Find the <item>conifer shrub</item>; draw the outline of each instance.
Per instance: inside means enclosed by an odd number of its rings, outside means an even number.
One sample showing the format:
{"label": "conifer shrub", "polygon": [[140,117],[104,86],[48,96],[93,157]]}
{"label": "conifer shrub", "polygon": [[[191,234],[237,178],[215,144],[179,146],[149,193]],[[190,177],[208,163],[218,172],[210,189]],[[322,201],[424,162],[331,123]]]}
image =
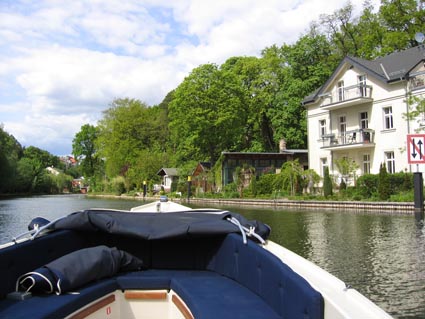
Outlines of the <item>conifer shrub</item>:
{"label": "conifer shrub", "polygon": [[378,195],[380,200],[387,200],[390,198],[391,192],[391,187],[389,175],[387,171],[385,163],[380,165],[379,175],[378,186]]}
{"label": "conifer shrub", "polygon": [[324,195],[326,198],[333,195],[332,185],[332,181],[329,174],[329,169],[330,168],[326,167],[324,169],[324,176],[323,187]]}

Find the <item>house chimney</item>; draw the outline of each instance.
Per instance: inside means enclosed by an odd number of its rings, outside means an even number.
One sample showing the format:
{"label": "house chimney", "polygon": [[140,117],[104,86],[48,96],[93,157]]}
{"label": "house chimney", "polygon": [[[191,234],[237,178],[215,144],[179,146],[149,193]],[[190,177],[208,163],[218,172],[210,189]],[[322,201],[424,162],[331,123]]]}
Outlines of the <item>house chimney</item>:
{"label": "house chimney", "polygon": [[286,150],[286,140],[282,138],[279,142],[279,152],[282,153]]}

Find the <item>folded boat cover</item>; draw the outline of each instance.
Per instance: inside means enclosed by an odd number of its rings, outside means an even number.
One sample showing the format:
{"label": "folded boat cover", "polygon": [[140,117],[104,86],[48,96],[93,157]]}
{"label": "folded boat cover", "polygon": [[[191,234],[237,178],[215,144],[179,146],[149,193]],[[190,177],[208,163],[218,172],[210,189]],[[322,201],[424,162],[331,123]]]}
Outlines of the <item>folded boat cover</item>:
{"label": "folded boat cover", "polygon": [[71,291],[89,282],[112,276],[121,271],[130,271],[140,269],[143,265],[141,260],[124,251],[104,246],[97,246],[95,247],[78,250],[57,259],[48,264],[22,276],[18,279],[17,286],[17,290],[36,292],[55,293],[59,294]]}
{"label": "folded boat cover", "polygon": [[[96,231],[128,236],[149,240],[222,235],[230,233],[241,233],[241,228],[227,219],[237,219],[242,226],[257,234],[266,240],[270,233],[270,227],[258,221],[251,221],[238,214],[226,212],[219,214],[215,213],[197,212],[155,213],[133,213],[117,211],[101,210],[86,210],[71,214],[57,221],[49,228],[54,229],[64,229],[96,232]],[[252,240],[256,237],[250,237]]]}

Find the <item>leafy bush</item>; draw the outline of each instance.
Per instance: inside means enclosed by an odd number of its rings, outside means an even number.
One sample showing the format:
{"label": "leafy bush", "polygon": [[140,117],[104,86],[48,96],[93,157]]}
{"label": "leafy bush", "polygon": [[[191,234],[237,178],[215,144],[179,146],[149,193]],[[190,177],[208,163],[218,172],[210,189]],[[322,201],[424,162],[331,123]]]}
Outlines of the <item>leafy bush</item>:
{"label": "leafy bush", "polygon": [[126,189],[125,188],[125,181],[124,177],[120,176],[117,176],[110,181],[109,186],[109,191],[117,195],[121,195],[121,194],[125,193]]}
{"label": "leafy bush", "polygon": [[276,177],[276,175],[274,174],[267,174],[260,176],[260,177],[258,181],[256,181],[256,195],[269,195],[273,194]]}
{"label": "leafy bush", "polygon": [[413,202],[414,200],[414,191],[412,190],[408,191],[404,191],[390,196],[390,201],[393,202]]}
{"label": "leafy bush", "polygon": [[391,193],[393,194],[406,191],[413,190],[414,186],[413,181],[413,174],[411,173],[396,173],[394,174],[389,174],[388,176]]}
{"label": "leafy bush", "polygon": [[372,194],[377,193],[378,187],[378,180],[379,176],[377,175],[370,174],[366,174],[361,176],[357,179],[356,188],[356,195],[359,196],[364,199],[373,197],[372,196]]}

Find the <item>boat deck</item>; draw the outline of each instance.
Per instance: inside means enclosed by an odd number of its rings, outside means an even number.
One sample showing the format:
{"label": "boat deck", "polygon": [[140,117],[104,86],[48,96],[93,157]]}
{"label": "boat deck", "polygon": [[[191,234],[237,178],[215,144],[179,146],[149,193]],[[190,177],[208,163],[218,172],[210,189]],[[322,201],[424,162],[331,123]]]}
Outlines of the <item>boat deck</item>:
{"label": "boat deck", "polygon": [[[114,309],[108,302],[114,303],[122,292],[159,291],[175,294],[174,302],[182,301],[183,306],[188,308],[187,314],[170,318],[242,318],[292,318],[315,319],[324,317],[324,298],[303,278],[260,245],[250,240],[245,245],[240,234],[231,233],[226,235],[166,240],[145,240],[99,233],[90,234],[67,230],[60,230],[34,240],[3,249],[1,253],[0,274],[0,317],[25,318],[54,318],[78,315],[74,318],[88,318],[85,312],[80,313],[86,305],[101,300],[105,297],[109,298],[103,307]],[[113,277],[90,283],[78,289],[77,294],[47,295],[38,295],[23,301],[7,300],[6,295],[15,289],[16,279],[23,274],[70,252],[100,244],[125,250],[143,260],[146,269],[137,272],[121,273]]]}

